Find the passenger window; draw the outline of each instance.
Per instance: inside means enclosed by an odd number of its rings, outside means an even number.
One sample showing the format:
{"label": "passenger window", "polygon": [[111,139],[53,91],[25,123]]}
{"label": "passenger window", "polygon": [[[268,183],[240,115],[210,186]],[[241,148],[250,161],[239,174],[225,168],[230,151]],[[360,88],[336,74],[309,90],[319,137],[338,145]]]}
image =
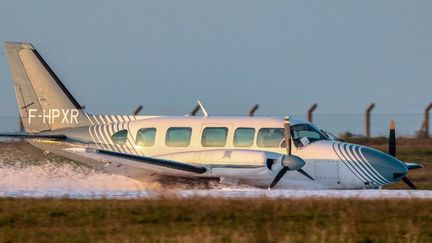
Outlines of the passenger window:
{"label": "passenger window", "polygon": [[173,127],[168,129],[165,142],[166,146],[171,147],[186,147],[190,144],[191,136],[192,129],[188,127]]}
{"label": "passenger window", "polygon": [[227,139],[228,129],[224,127],[214,127],[210,128],[206,128],[203,130],[201,144],[205,147],[223,147],[226,145]]}
{"label": "passenger window", "polygon": [[235,130],[234,139],[234,146],[239,147],[250,147],[253,145],[255,130],[254,128],[238,128]]}
{"label": "passenger window", "polygon": [[263,128],[259,130],[257,141],[257,145],[260,147],[270,147],[275,148],[280,147],[280,145],[284,138],[283,129],[284,128]]}
{"label": "passenger window", "polygon": [[136,140],[136,145],[144,147],[148,147],[153,146],[155,142],[156,128],[142,128],[138,130]]}
{"label": "passenger window", "polygon": [[125,145],[127,141],[128,131],[129,130],[122,130],[115,133],[111,136],[111,141],[112,139],[113,143],[120,145]]}

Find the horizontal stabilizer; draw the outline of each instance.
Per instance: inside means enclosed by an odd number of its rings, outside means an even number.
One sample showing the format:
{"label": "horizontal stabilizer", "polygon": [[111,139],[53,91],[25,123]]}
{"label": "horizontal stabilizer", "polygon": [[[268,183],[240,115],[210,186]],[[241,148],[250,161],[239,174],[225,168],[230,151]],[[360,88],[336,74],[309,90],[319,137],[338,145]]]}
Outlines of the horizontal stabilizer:
{"label": "horizontal stabilizer", "polygon": [[137,162],[144,163],[151,165],[159,166],[188,172],[199,174],[204,174],[207,170],[204,166],[194,165],[179,162],[168,160],[154,158],[150,157],[140,156],[135,155],[116,152],[103,150],[92,149],[88,149],[88,152],[95,152],[102,155],[106,155],[124,159],[132,160]]}
{"label": "horizontal stabilizer", "polygon": [[405,164],[408,168],[408,170],[418,169],[423,168],[423,165],[422,165],[418,163],[405,163]]}

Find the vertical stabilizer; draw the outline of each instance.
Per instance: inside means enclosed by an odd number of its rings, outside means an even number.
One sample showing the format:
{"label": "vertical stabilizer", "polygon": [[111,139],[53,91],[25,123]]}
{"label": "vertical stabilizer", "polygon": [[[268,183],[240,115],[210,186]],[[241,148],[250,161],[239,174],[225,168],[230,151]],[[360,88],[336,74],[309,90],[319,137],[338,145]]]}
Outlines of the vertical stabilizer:
{"label": "vertical stabilizer", "polygon": [[5,47],[7,51],[9,67],[13,78],[15,91],[20,114],[25,130],[31,133],[67,128],[72,128],[90,125],[90,122],[86,113],[43,59],[36,49],[30,43],[6,42]]}

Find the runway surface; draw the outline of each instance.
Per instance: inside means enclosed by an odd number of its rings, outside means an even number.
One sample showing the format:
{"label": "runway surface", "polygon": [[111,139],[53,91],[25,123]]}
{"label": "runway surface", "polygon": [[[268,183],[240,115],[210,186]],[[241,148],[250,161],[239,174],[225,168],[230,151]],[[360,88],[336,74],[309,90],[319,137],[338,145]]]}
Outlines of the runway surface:
{"label": "runway surface", "polygon": [[243,189],[230,189],[190,190],[167,190],[163,191],[157,190],[79,190],[47,189],[28,189],[24,190],[2,189],[0,192],[0,197],[7,198],[59,198],[82,199],[152,199],[164,197],[177,198],[205,197],[208,198],[268,198],[293,199],[318,198],[365,199],[365,200],[402,198],[411,199],[432,199],[432,191],[383,190],[351,190],[347,191],[325,190],[316,191],[282,190]]}
{"label": "runway surface", "polygon": [[319,190],[268,190],[239,185],[232,186],[220,184],[216,181],[194,181],[181,179],[165,181],[149,182],[145,183],[117,175],[109,174],[86,167],[53,155],[47,155],[25,143],[2,143],[0,154],[0,197],[29,198],[63,198],[86,199],[98,199],[102,198],[113,199],[141,199],[163,197],[176,197],[180,198],[195,197],[240,198],[258,198],[262,197],[273,198],[349,198],[370,199],[393,198],[417,198],[432,199],[432,190]]}

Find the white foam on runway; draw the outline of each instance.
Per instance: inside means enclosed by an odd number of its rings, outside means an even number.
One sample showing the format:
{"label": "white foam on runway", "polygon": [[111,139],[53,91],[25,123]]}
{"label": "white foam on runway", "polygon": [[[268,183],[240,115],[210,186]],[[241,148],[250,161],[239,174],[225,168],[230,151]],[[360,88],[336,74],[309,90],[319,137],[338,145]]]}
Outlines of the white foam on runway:
{"label": "white foam on runway", "polygon": [[82,199],[152,199],[164,197],[175,198],[192,198],[196,197],[217,198],[265,198],[282,199],[329,198],[352,199],[366,199],[370,200],[379,199],[393,199],[397,198],[412,199],[432,199],[432,191],[426,190],[411,191],[407,190],[321,190],[317,191],[293,190],[269,190],[255,189],[241,190],[237,189],[183,190],[94,190],[80,190],[30,189],[26,190],[2,189],[0,192],[0,197],[25,198],[59,198]]}
{"label": "white foam on runway", "polygon": [[30,191],[34,190],[41,191],[62,191],[69,192],[77,190],[85,191],[121,190],[131,190],[154,189],[159,185],[151,183],[147,184],[121,176],[104,173],[87,167],[81,166],[75,164],[61,163],[53,161],[46,161],[46,162],[35,164],[18,163],[8,164],[0,164],[0,191],[16,190],[17,191]]}

